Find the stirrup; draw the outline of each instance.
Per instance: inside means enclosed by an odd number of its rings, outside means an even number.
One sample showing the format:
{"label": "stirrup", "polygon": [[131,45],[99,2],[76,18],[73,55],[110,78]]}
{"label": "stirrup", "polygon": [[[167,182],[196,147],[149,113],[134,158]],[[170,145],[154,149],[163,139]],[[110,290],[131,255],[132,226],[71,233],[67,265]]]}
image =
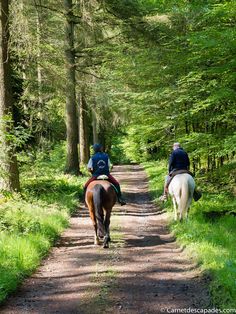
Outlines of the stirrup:
{"label": "stirrup", "polygon": [[126,205],[126,203],[120,196],[118,199],[118,203],[119,202],[121,206]]}

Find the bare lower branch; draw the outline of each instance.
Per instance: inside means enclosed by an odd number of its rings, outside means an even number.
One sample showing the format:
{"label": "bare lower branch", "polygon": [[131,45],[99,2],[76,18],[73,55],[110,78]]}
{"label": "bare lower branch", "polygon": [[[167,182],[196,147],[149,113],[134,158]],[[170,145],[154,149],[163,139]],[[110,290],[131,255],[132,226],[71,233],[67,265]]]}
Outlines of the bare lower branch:
{"label": "bare lower branch", "polygon": [[95,74],[85,71],[78,69],[76,69],[77,72],[92,76],[98,79],[104,79],[104,77],[98,76]]}
{"label": "bare lower branch", "polygon": [[34,6],[37,8],[41,8],[49,10],[55,12],[64,16],[65,14],[64,12],[54,8],[44,5],[35,3]]}

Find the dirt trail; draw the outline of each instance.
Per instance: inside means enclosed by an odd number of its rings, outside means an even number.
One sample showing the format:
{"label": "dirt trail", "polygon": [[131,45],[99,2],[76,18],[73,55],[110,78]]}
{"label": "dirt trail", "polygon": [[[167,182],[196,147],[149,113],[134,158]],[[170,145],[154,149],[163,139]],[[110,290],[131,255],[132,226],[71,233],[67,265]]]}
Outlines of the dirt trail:
{"label": "dirt trail", "polygon": [[93,228],[86,208],[80,208],[75,217],[71,218],[71,227],[65,231],[57,245],[35,274],[24,283],[17,294],[9,299],[6,305],[0,309],[1,313],[10,314],[37,313],[44,314],[53,313],[74,314],[121,313],[134,314],[161,313],[162,308],[166,309],[187,308],[206,308],[209,303],[209,298],[206,285],[196,266],[188,260],[166,228],[166,215],[158,210],[150,200],[147,190],[147,177],[140,166],[116,166],[113,174],[121,182],[129,203],[126,207],[115,207],[111,221],[111,236],[113,240],[110,249],[106,250],[93,246]]}

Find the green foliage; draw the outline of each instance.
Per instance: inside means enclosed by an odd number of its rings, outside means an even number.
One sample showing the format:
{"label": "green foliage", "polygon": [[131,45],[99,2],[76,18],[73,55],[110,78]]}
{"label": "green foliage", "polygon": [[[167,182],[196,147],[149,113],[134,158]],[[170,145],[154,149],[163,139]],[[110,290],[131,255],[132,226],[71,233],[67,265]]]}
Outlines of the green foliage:
{"label": "green foliage", "polygon": [[[105,1],[87,1],[79,13],[79,5],[74,7],[75,12],[82,14],[82,22],[76,26],[75,44],[78,79],[78,93],[83,87],[88,105],[96,117],[99,137],[109,151],[119,131],[126,133],[125,158],[135,161],[143,161],[167,156],[171,142],[180,140],[195,159],[195,168],[203,167],[212,170],[224,163],[226,158],[231,158],[235,152],[235,96],[235,77],[234,73],[235,63],[235,3],[231,1],[159,1],[155,0],[115,1]],[[19,104],[22,114],[21,121],[30,128],[30,133],[37,144],[46,150],[52,142],[63,138],[65,131],[62,105],[65,101],[65,77],[63,61],[63,32],[59,31],[63,20],[60,4],[56,11],[34,6],[33,2],[27,3],[22,0],[12,2],[12,13],[18,14],[20,19],[12,20],[12,49],[15,56],[16,72],[27,75],[22,84],[22,93]],[[43,76],[42,83],[38,82],[37,72],[40,68]],[[56,6],[55,0],[49,0],[50,7]],[[24,70],[20,65],[24,59]]]}
{"label": "green foliage", "polygon": [[127,133],[126,144],[128,157],[133,160],[140,161],[167,156],[171,141],[181,141],[195,160],[195,168],[205,167],[209,170],[213,170],[224,163],[226,158],[231,158],[235,152],[234,138],[235,128],[235,77],[234,73],[235,61],[235,3],[231,1],[190,1],[139,1],[143,14],[139,20],[133,20],[126,29],[125,34],[129,39],[122,44],[118,41],[112,44],[117,47],[115,51],[109,51],[109,56],[113,56],[112,60],[107,62],[103,69],[106,80],[105,84],[110,86],[109,97],[110,106],[119,113],[122,108],[127,117],[123,124]]}
{"label": "green foliage", "polygon": [[163,193],[164,182],[164,178],[167,173],[167,164],[165,161],[161,160],[162,161],[153,161],[142,163],[143,166],[148,175],[148,177],[150,180],[149,190],[154,200],[157,201],[158,197]]}
{"label": "green foliage", "polygon": [[124,135],[121,133],[120,132],[117,136],[112,138],[112,145],[109,154],[112,164],[129,164],[131,159],[127,158],[127,154],[125,153],[125,149],[123,144],[124,142]]}
{"label": "green foliage", "polygon": [[45,235],[37,233],[26,236],[20,236],[16,233],[8,234],[4,232],[1,232],[0,237],[0,271],[0,301],[2,301],[6,298],[9,293],[14,291],[25,276],[30,275],[40,263],[40,259],[45,255],[50,247],[50,242]]}
{"label": "green foliage", "polygon": [[[53,142],[64,139],[65,130],[64,115],[64,107],[65,99],[64,90],[65,80],[63,54],[64,54],[64,34],[61,30],[63,23],[63,16],[41,6],[40,2],[31,0],[27,1],[23,0],[11,0],[10,16],[11,46],[12,65],[14,77],[13,86],[15,102],[14,107],[14,119],[17,127],[26,130],[31,137],[27,142],[28,146],[39,146],[45,150],[50,146],[48,142]],[[60,11],[60,5],[54,1],[50,0],[49,8],[55,5]]]}
{"label": "green foliage", "polygon": [[[221,308],[235,308],[236,305],[235,300],[236,288],[235,284],[236,278],[236,254],[235,249],[236,223],[236,217],[231,215],[230,212],[235,212],[236,201],[232,194],[227,191],[223,191],[221,186],[216,184],[212,178],[213,185],[207,177],[197,178],[198,186],[203,190],[203,198],[191,206],[189,220],[181,223],[172,221],[173,217],[171,202],[167,203],[166,207],[171,216],[170,229],[175,233],[178,242],[186,246],[186,250],[190,257],[197,261],[202,270],[211,277],[210,288],[213,306]],[[150,162],[143,164],[148,174],[150,181],[150,191],[156,200],[162,194],[164,174],[166,170],[163,162]],[[221,172],[221,177],[218,182],[219,185],[224,179],[229,183],[228,173],[228,169],[224,169],[224,174],[222,167]],[[221,216],[222,210],[229,213]],[[208,215],[214,211],[215,216]],[[234,168],[235,164],[227,166]]]}
{"label": "green foliage", "polygon": [[[236,265],[235,261],[236,257],[234,248],[235,231],[236,221],[235,217],[230,216],[222,217],[213,223],[209,222],[199,215],[191,217],[191,220],[182,224],[172,224],[171,228],[175,233],[180,243],[187,245],[188,254],[198,260],[203,270],[208,272],[212,277],[212,281],[210,285],[210,289],[212,297],[213,304],[222,308],[235,308],[235,297],[236,289],[235,285]],[[212,208],[221,210],[221,203],[218,203],[217,207],[215,203]],[[212,210],[210,202],[210,208],[208,203],[204,204],[208,210]],[[227,201],[222,197],[225,203]]]}
{"label": "green foliage", "polygon": [[134,16],[140,16],[141,14],[141,10],[140,12],[141,7],[139,5],[139,1],[137,0],[119,0],[117,1],[108,0],[104,1],[106,4],[107,9],[111,10],[114,15],[118,16],[123,19],[127,19]]}
{"label": "green foliage", "polygon": [[[75,50],[77,77],[77,94],[83,89],[89,109],[88,115],[91,121],[91,110],[96,119],[99,138],[111,154],[114,163],[147,161],[144,165],[150,176],[153,194],[156,198],[162,193],[165,165],[159,160],[169,155],[172,141],[180,141],[189,153],[195,171],[199,174],[198,181],[203,187],[204,199],[193,206],[190,225],[184,224],[183,243],[195,243],[194,252],[202,251],[203,258],[199,257],[204,269],[212,269],[215,276],[212,286],[212,294],[217,296],[217,286],[227,290],[222,304],[232,304],[231,291],[233,285],[225,270],[235,268],[229,256],[235,256],[230,250],[232,237],[225,231],[227,226],[234,236],[233,226],[234,218],[229,217],[221,218],[223,237],[218,239],[216,225],[206,220],[206,213],[213,211],[232,211],[235,203],[231,195],[235,188],[235,167],[234,161],[236,143],[235,126],[235,28],[236,6],[233,0],[185,1],[168,0],[84,1],[83,7],[78,0],[72,10],[82,16],[75,24]],[[18,151],[22,185],[22,198],[14,197],[6,202],[12,195],[5,193],[0,206],[0,263],[0,299],[5,297],[28,274],[36,267],[52,242],[66,224],[69,213],[76,204],[76,199],[81,195],[82,179],[63,174],[65,160],[63,146],[59,145],[51,152],[53,145],[65,138],[64,108],[66,91],[64,63],[64,33],[61,29],[64,22],[63,4],[50,0],[44,8],[39,1],[13,0],[11,4],[11,50],[14,79],[14,97],[16,102],[14,110],[15,130],[6,134]],[[219,255],[221,242],[226,246],[221,263]],[[178,224],[172,226],[181,239],[181,228]],[[223,267],[212,267],[207,257],[208,252],[214,263]],[[213,238],[209,241],[208,230],[212,230]],[[91,130],[87,132],[91,143]],[[22,257],[22,248],[27,253]],[[228,234],[229,243],[224,237]]]}
{"label": "green foliage", "polygon": [[60,144],[47,154],[39,153],[36,160],[32,163],[29,156],[21,154],[19,157],[21,165],[22,196],[14,195],[9,194],[0,199],[0,285],[0,302],[4,300],[10,292],[14,291],[22,280],[33,272],[39,264],[41,259],[46,255],[50,247],[63,230],[68,224],[69,216],[75,208],[82,193],[82,186],[85,179],[63,174],[63,168],[65,160],[65,151],[64,144]]}

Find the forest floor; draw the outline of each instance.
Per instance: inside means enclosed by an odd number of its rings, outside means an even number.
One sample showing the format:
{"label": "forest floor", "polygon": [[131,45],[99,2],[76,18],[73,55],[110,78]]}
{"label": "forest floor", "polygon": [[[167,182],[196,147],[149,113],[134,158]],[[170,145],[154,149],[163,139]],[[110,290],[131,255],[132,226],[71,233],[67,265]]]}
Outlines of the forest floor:
{"label": "forest floor", "polygon": [[113,172],[114,176],[121,182],[128,204],[122,207],[115,206],[111,220],[111,234],[112,242],[109,249],[93,246],[94,233],[87,209],[81,206],[71,219],[70,227],[65,231],[48,256],[33,276],[25,281],[16,294],[8,299],[5,305],[0,309],[0,313],[10,314],[37,313],[41,314],[56,313],[70,314],[124,313],[128,314],[167,313],[172,309],[187,308],[209,308],[210,300],[207,286],[209,280],[203,276],[196,264],[188,259],[183,249],[178,246],[172,234],[169,233],[167,226],[167,215],[155,206],[151,201],[148,191],[148,183],[146,174],[140,166],[134,165],[130,166],[115,166]]}

